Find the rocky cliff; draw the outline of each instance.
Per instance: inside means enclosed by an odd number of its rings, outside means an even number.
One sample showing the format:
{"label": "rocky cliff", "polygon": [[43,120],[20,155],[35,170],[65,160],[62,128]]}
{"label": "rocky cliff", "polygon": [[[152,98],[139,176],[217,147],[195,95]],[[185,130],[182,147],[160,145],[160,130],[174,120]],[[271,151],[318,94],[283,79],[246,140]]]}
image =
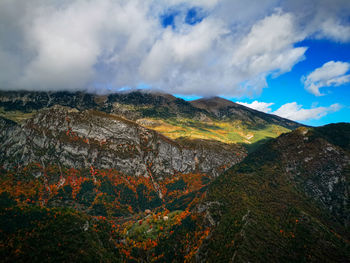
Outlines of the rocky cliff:
{"label": "rocky cliff", "polygon": [[93,167],[100,169],[115,169],[127,175],[159,178],[168,177],[178,172],[183,173],[198,172],[207,174],[211,176],[216,176],[223,171],[223,167],[229,167],[243,159],[246,155],[244,148],[236,145],[226,145],[222,143],[214,142],[201,143],[200,141],[191,144],[181,143],[171,140],[151,130],[118,116],[93,110],[80,111],[60,106],[56,106],[49,109],[43,109],[20,125],[3,118],[0,123],[2,132],[0,154],[1,164],[7,169],[16,166],[23,166],[37,162],[44,166],[52,164],[79,169]]}

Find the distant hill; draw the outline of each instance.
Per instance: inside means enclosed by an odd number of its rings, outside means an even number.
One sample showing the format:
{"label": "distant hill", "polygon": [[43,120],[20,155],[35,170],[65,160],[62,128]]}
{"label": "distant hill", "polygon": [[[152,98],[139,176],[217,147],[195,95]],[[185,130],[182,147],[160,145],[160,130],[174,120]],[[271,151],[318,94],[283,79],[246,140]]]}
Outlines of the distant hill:
{"label": "distant hill", "polygon": [[95,95],[79,92],[74,93],[62,92],[2,92],[0,94],[0,115],[13,120],[18,121],[31,117],[33,112],[56,105],[65,106],[82,110],[92,109],[108,113],[112,113],[137,122],[142,125],[155,130],[173,139],[182,138],[215,140],[227,143],[241,143],[249,146],[256,143],[260,144],[267,139],[276,137],[280,134],[302,126],[295,122],[276,116],[257,111],[218,97],[206,99],[202,99],[189,102],[171,95],[153,92],[139,91],[124,93],[117,93],[104,96]]}
{"label": "distant hill", "polygon": [[197,108],[203,109],[215,115],[218,119],[240,120],[244,122],[249,123],[251,127],[260,127],[269,124],[274,124],[290,129],[294,129],[301,126],[300,124],[290,120],[274,115],[261,112],[233,102],[219,97],[214,97],[210,98],[204,98],[192,101],[190,103]]}

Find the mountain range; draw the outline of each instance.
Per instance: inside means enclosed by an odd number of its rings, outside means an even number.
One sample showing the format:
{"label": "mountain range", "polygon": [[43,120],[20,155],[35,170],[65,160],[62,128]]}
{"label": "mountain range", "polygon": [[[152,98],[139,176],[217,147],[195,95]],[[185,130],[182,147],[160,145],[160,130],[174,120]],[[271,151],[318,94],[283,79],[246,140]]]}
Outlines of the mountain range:
{"label": "mountain range", "polygon": [[168,94],[140,91],[102,95],[83,93],[54,92],[0,91],[0,201],[1,205],[0,226],[0,254],[5,262],[36,262],[46,258],[48,262],[96,261],[111,262],[346,262],[350,261],[349,232],[350,123],[331,124],[321,127],[310,127],[276,116],[257,111],[218,97],[187,101]]}

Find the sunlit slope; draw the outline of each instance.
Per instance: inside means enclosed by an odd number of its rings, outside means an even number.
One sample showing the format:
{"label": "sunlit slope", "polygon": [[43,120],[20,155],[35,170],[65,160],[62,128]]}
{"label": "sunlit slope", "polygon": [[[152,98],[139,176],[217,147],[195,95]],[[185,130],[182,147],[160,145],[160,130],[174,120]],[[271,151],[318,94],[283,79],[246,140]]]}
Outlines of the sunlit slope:
{"label": "sunlit slope", "polygon": [[272,124],[267,125],[259,129],[255,129],[245,124],[241,121],[211,121],[204,122],[199,120],[184,118],[154,119],[147,118],[143,119],[139,119],[137,123],[157,131],[170,138],[175,139],[185,137],[192,139],[198,139],[215,140],[227,143],[240,143],[251,144],[269,138],[274,138],[285,132],[289,132],[291,130],[278,125]]}

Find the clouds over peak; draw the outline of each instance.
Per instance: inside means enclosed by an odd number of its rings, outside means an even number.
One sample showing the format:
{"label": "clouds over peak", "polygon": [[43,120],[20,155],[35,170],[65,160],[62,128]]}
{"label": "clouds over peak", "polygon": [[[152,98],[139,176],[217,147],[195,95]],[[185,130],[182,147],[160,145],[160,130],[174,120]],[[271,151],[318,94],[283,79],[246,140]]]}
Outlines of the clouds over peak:
{"label": "clouds over peak", "polygon": [[[197,0],[193,1],[177,0],[153,1],[149,0],[63,1],[53,1],[35,0],[28,4],[18,0],[2,0],[0,4],[0,23],[5,26],[0,27],[0,89],[74,90],[88,90],[93,91],[101,87],[110,88],[116,91],[126,86],[134,88],[141,83],[165,92],[181,94],[212,95],[227,95],[234,96],[259,94],[266,85],[266,77],[270,75],[275,76],[291,70],[294,65],[303,59],[307,47],[295,47],[295,43],[309,37],[328,38],[343,42],[350,41],[348,35],[349,23],[342,19],[341,9],[332,9],[329,13],[325,12],[328,1],[322,1],[317,5],[310,5],[310,10],[305,14],[303,4],[296,1],[286,1],[282,4],[274,0],[254,1],[248,6],[241,1],[223,0]],[[161,20],[170,12],[174,14],[170,26],[166,26]],[[346,1],[336,0],[341,5],[349,6]]]}
{"label": "clouds over peak", "polygon": [[302,81],[306,90],[317,96],[325,95],[320,92],[320,88],[325,87],[335,86],[339,86],[344,84],[350,82],[350,74],[346,74],[350,69],[350,63],[345,62],[341,62],[329,61],[320,67],[316,69],[308,75],[302,77]]}

